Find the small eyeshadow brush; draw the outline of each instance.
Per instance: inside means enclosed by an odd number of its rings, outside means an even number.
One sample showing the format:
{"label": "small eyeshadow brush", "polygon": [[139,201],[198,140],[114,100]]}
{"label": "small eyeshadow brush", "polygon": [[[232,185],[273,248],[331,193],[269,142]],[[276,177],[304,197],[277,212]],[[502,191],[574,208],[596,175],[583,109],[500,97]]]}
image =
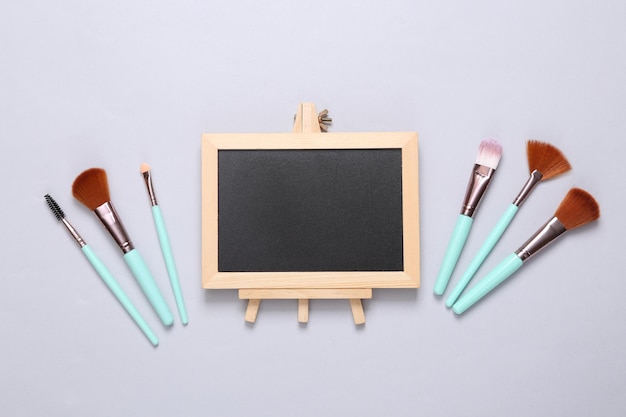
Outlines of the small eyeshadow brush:
{"label": "small eyeshadow brush", "polygon": [[461,314],[477,302],[514,273],[531,257],[567,231],[583,226],[598,219],[600,215],[600,208],[595,199],[587,192],[579,188],[573,188],[567,194],[558,207],[553,217],[546,223],[525,243],[514,253],[506,257],[503,261],[456,302],[451,309],[457,314]]}
{"label": "small eyeshadow brush", "polygon": [[152,180],[151,171],[150,166],[146,163],[142,163],[140,170],[143,176],[151,204],[154,221],[162,252],[166,265],[172,288],[181,320],[185,326],[188,322],[187,313],[172,251],[168,235],[162,213],[157,201]]}
{"label": "small eyeshadow brush", "polygon": [[58,221],[64,224],[69,233],[79,245],[83,253],[104,282],[115,296],[126,311],[148,339],[154,346],[158,345],[158,340],[156,336],[133,304],[105,265],[86,242],[82,238],[71,224],[66,218],[65,214],[56,201],[47,193],[44,197],[49,207],[54,214]]}
{"label": "small eyeshadow brush", "polygon": [[571,166],[568,161],[559,149],[548,143],[532,140],[527,142],[526,151],[530,176],[515,199],[510,205],[490,233],[475,257],[457,284],[447,300],[446,304],[449,308],[454,304],[492,250],[513,219],[521,205],[540,182],[553,178],[570,170]]}
{"label": "small eyeshadow brush", "polygon": [[72,192],[75,198],[95,213],[110,234],[114,239],[124,254],[124,259],[164,325],[168,326],[173,324],[173,316],[149,270],[143,259],[130,240],[126,231],[110,199],[107,175],[105,170],[100,168],[91,168],[81,173],[75,180],[72,186]]}
{"label": "small eyeshadow brush", "polygon": [[481,142],[478,155],[469,181],[460,214],[458,215],[456,224],[447,249],[438,275],[434,287],[434,293],[441,296],[445,291],[453,271],[457,263],[470,231],[473,221],[473,217],[482,198],[485,193],[499,163],[502,153],[502,148],[498,141],[494,139],[486,139]]}

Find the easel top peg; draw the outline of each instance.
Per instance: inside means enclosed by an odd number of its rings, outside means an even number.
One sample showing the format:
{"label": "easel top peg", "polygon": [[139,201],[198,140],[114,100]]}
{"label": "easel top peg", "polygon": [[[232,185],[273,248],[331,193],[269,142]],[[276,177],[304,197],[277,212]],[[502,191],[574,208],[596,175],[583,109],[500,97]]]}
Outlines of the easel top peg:
{"label": "easel top peg", "polygon": [[293,133],[317,133],[326,132],[328,129],[328,125],[332,123],[332,119],[328,117],[328,110],[324,109],[318,115],[315,105],[312,103],[304,102],[299,105],[297,114],[295,115],[294,122]]}

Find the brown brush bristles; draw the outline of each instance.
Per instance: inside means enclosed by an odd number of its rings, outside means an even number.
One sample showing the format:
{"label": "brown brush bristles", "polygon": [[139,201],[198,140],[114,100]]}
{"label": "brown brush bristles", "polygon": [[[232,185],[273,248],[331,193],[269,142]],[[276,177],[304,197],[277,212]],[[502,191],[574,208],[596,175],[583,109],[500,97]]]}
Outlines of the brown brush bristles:
{"label": "brown brush bristles", "polygon": [[594,198],[587,192],[579,188],[572,188],[567,194],[557,209],[555,215],[568,231],[584,225],[598,219],[600,215],[600,209],[598,204]]}
{"label": "brown brush bristles", "polygon": [[550,144],[534,140],[529,140],[527,143],[527,154],[529,170],[531,172],[536,170],[542,173],[542,180],[549,179],[564,173],[571,169],[571,165],[559,149]]}
{"label": "brown brush bristles", "polygon": [[100,168],[90,168],[79,175],[74,181],[72,185],[72,193],[74,197],[91,210],[95,210],[99,206],[110,200],[109,190],[107,176],[105,170]]}

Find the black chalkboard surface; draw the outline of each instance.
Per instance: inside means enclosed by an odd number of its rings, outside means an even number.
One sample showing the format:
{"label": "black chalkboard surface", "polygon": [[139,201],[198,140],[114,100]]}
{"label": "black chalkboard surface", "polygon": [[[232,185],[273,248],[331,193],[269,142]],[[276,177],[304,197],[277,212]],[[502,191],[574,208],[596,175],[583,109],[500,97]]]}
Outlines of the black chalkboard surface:
{"label": "black chalkboard surface", "polygon": [[218,150],[218,272],[245,272],[348,271],[403,271],[402,162],[401,149],[309,149],[301,150]]}
{"label": "black chalkboard surface", "polygon": [[413,288],[419,287],[419,218],[417,133],[365,133],[203,134],[202,155],[202,280],[204,288],[268,289]]}

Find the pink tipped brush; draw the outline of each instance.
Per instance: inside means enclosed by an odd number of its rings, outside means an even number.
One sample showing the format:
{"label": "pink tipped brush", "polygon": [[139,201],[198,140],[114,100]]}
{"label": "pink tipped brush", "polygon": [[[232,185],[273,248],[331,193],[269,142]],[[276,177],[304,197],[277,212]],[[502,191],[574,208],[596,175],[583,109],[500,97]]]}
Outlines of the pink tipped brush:
{"label": "pink tipped brush", "polygon": [[502,148],[498,141],[494,139],[486,139],[481,142],[478,155],[474,166],[466,192],[461,211],[459,215],[439,272],[434,288],[434,294],[441,295],[444,293],[464,246],[470,231],[473,221],[473,217],[482,198],[485,193],[499,163],[502,153]]}

